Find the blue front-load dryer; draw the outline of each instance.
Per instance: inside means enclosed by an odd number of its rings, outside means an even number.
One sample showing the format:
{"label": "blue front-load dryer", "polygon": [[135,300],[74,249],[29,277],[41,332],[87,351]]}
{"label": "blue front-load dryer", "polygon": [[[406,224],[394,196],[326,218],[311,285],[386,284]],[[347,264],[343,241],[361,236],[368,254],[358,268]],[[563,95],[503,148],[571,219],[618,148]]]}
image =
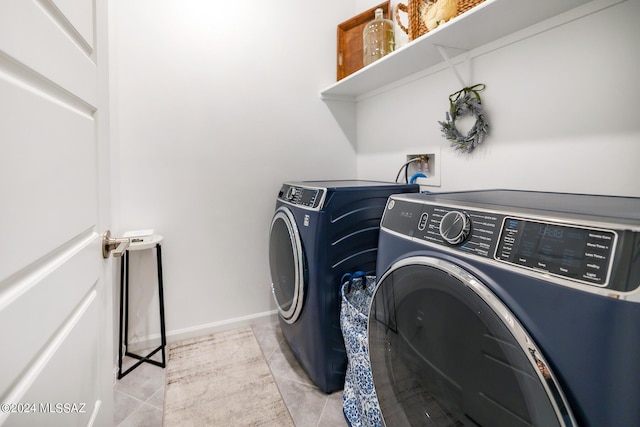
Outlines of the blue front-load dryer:
{"label": "blue front-load dryer", "polygon": [[640,198],[519,191],[490,190],[480,191],[391,196],[381,223],[377,270],[378,281],[371,307],[368,328],[371,369],[381,411],[387,426],[474,426],[497,427],[537,426],[628,427],[640,425]]}
{"label": "blue front-load dryer", "polygon": [[419,192],[419,185],[357,180],[309,181],[284,183],[277,196],[276,206],[270,229],[269,254],[273,296],[277,306],[282,332],[292,351],[309,377],[322,391],[329,393],[343,388],[347,358],[340,326],[340,279],[346,273],[352,273],[358,270],[374,274],[376,266],[378,237],[381,217],[388,197],[393,194]]}

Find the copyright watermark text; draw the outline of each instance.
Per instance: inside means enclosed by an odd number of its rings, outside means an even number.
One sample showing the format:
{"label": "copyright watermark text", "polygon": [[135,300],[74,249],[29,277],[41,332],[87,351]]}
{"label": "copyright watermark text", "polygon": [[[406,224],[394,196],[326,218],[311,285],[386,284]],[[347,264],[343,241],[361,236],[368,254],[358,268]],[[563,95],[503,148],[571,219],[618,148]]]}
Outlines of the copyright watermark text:
{"label": "copyright watermark text", "polygon": [[61,414],[84,413],[86,412],[86,403],[0,403],[0,413],[48,413]]}

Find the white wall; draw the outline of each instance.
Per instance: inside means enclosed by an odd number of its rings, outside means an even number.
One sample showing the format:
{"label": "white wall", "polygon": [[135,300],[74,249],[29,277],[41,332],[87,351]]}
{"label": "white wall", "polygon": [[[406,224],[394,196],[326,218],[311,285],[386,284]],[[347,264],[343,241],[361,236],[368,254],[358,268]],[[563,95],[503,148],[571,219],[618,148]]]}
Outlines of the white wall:
{"label": "white wall", "polygon": [[[163,247],[167,331],[170,339],[214,329],[228,322],[273,311],[268,264],[268,232],[278,189],[284,180],[355,178],[357,155],[319,96],[320,90],[336,81],[336,25],[354,15],[354,3],[337,0],[317,4],[294,0],[271,2],[252,0],[242,2],[199,0],[131,0],[111,3],[113,138],[115,160],[114,206],[118,232],[149,227],[166,236]],[[144,277],[156,278],[151,250],[131,259],[133,322],[138,325],[133,340],[158,333],[154,284]]]}
{"label": "white wall", "polygon": [[[640,196],[640,128],[638,96],[640,92],[640,50],[637,45],[640,40],[640,2],[632,0],[555,27],[559,20],[524,31],[471,52],[473,83],[485,83],[487,88],[481,95],[491,127],[490,134],[483,145],[470,155],[456,153],[441,135],[438,121],[444,120],[450,94],[461,88],[452,70],[443,65],[424,72],[412,82],[361,100],[357,105],[358,161],[359,178],[393,179],[408,153],[419,153],[434,147],[441,150],[441,187],[424,188],[433,191],[442,191],[486,188],[507,188]],[[460,67],[460,73],[466,78],[466,68]]]}
{"label": "white wall", "polygon": [[[290,0],[282,2],[237,2],[132,0],[111,3],[112,124],[114,183],[114,231],[152,227],[165,236],[164,257],[167,328],[170,339],[198,333],[273,311],[268,268],[268,229],[279,184],[285,180],[347,178],[359,178],[393,180],[406,154],[435,148],[441,151],[441,187],[429,188],[436,191],[494,187],[639,195],[640,124],[635,99],[640,92],[640,80],[635,77],[640,61],[639,2],[632,0],[555,28],[542,26],[542,33],[529,30],[471,52],[473,81],[487,84],[483,99],[492,128],[486,143],[469,156],[455,153],[441,136],[438,124],[448,107],[448,95],[460,88],[452,72],[442,65],[427,71],[413,82],[361,100],[357,105],[357,154],[318,94],[335,81],[335,25],[380,2],[364,0],[332,0],[321,5]],[[150,251],[132,259],[134,321],[138,325],[134,340],[157,333],[156,296],[148,277],[156,277]]]}

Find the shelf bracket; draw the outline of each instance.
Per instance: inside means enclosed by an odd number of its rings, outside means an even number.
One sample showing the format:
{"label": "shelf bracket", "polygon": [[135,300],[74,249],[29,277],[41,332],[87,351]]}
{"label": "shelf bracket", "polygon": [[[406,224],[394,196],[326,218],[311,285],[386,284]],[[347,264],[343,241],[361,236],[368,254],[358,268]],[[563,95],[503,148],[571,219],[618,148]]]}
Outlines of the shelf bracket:
{"label": "shelf bracket", "polygon": [[470,58],[468,50],[435,44],[434,43],[434,47],[436,47],[443,58],[447,64],[454,73],[459,82],[462,87],[467,87],[471,83],[465,83],[460,74],[446,52],[444,48],[455,49],[466,53],[465,57],[465,61],[467,70],[467,76],[470,81],[471,77],[471,71]]}

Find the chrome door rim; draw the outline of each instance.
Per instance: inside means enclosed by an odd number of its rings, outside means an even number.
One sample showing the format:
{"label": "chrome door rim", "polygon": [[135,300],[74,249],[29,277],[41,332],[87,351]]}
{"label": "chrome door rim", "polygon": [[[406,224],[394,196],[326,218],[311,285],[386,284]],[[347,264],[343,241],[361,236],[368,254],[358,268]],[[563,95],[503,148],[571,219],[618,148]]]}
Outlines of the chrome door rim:
{"label": "chrome door rim", "polygon": [[380,278],[375,288],[371,302],[369,313],[372,313],[373,305],[378,291],[382,282],[395,271],[403,267],[421,265],[439,269],[454,277],[481,298],[496,314],[511,333],[534,369],[552,405],[560,425],[567,427],[575,427],[577,424],[564,395],[553,372],[537,346],[513,313],[490,289],[474,276],[451,262],[436,258],[425,256],[413,256],[396,261]]}
{"label": "chrome door rim", "polygon": [[271,223],[270,234],[276,221],[282,220],[287,228],[291,244],[293,249],[294,267],[294,294],[291,306],[288,310],[283,310],[276,296],[273,282],[271,286],[273,296],[279,313],[283,320],[290,324],[294,323],[298,318],[302,309],[302,303],[304,300],[304,269],[302,245],[299,233],[294,216],[288,208],[280,207],[275,213]]}

